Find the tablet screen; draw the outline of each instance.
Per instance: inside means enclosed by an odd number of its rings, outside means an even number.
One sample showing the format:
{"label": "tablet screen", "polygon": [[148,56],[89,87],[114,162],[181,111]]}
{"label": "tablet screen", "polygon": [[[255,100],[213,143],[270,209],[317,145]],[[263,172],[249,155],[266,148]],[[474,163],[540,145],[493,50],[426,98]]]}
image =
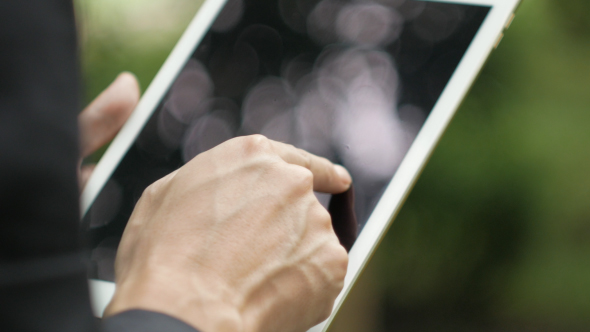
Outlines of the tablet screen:
{"label": "tablet screen", "polygon": [[[88,232],[91,251],[91,278],[114,281],[114,261],[116,250],[127,221],[146,186],[180,167],[195,156],[233,137],[258,133],[278,141],[289,143],[343,165],[350,171],[354,181],[356,215],[362,228],[458,65],[491,8],[482,6],[406,0],[229,0],[225,6],[87,212],[83,220]],[[330,195],[318,194],[318,199],[325,205],[329,204]]]}

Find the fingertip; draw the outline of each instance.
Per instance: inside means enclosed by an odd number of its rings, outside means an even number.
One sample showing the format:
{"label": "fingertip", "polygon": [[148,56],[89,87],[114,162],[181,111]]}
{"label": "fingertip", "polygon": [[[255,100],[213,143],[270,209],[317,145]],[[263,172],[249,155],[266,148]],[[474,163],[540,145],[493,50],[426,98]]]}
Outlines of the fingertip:
{"label": "fingertip", "polygon": [[137,77],[131,72],[127,71],[123,71],[116,77],[115,81],[117,81],[121,79],[124,79],[132,82],[137,83],[138,81]]}
{"label": "fingertip", "polygon": [[113,83],[114,86],[117,83],[124,84],[129,91],[126,92],[132,92],[133,94],[133,99],[138,100],[139,98],[140,93],[140,89],[139,82],[137,78],[133,73],[126,71],[124,71],[119,74]]}
{"label": "fingertip", "polygon": [[334,168],[336,173],[339,177],[341,181],[341,182],[346,188],[347,189],[349,188],[352,182],[352,178],[347,169],[340,165],[334,165]]}
{"label": "fingertip", "polygon": [[140,98],[140,93],[139,86],[136,76],[129,72],[121,72],[99,98],[104,94],[108,106],[104,107],[102,110],[113,115],[122,116],[124,120],[128,117],[131,112],[135,109]]}

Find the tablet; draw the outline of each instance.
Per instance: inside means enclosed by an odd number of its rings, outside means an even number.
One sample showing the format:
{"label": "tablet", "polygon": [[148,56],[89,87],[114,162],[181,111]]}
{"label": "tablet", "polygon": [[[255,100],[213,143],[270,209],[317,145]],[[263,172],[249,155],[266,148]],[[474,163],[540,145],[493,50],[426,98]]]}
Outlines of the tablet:
{"label": "tablet", "polygon": [[[206,0],[145,92],[136,109],[99,162],[82,195],[82,222],[87,233],[90,252],[90,281],[95,313],[100,317],[114,290],[114,263],[117,247],[128,219],[144,189],[158,179],[180,167],[195,156],[235,136],[259,133],[275,140],[289,143],[345,166],[354,178],[355,210],[359,223],[359,234],[349,253],[349,265],[344,287],[336,302],[330,318],[311,330],[326,330],[355,281],[389,227],[421,170],[490,53],[496,47],[513,18],[519,0],[454,0],[448,1],[386,0]],[[330,195],[317,194],[321,203],[329,205]]]}

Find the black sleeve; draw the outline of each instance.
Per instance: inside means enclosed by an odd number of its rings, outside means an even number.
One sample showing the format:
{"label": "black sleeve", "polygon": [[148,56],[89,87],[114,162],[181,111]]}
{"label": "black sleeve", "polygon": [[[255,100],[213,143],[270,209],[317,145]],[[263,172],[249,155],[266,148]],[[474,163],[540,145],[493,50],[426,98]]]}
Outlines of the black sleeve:
{"label": "black sleeve", "polygon": [[109,318],[104,321],[102,329],[102,332],[159,332],[163,331],[184,332],[198,332],[194,328],[187,324],[164,314],[149,311],[139,310],[130,310]]}
{"label": "black sleeve", "polygon": [[78,98],[77,48],[72,3],[66,0],[1,0],[0,5],[0,251],[0,331],[94,331],[94,320],[91,313],[84,267],[80,261],[78,239],[78,192],[76,174],[78,151],[76,118],[79,107]]}
{"label": "black sleeve", "polygon": [[[0,331],[53,331],[66,332],[97,331],[98,327],[91,311],[85,267],[80,260],[78,191],[76,175],[78,152],[77,116],[79,105],[77,50],[74,15],[71,0],[0,0]],[[185,324],[165,315],[142,311],[133,311],[110,318],[104,326],[105,331],[157,331],[196,331]]]}

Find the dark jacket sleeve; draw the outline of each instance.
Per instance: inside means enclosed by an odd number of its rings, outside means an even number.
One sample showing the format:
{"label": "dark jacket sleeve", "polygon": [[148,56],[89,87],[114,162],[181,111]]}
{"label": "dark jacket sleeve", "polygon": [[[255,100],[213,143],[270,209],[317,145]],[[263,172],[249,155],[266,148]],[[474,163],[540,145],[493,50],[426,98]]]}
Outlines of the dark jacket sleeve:
{"label": "dark jacket sleeve", "polygon": [[194,328],[187,324],[164,314],[149,311],[139,310],[130,310],[109,318],[104,321],[102,329],[102,332],[159,332],[163,331],[184,332],[197,332]]}
{"label": "dark jacket sleeve", "polygon": [[[76,174],[78,155],[77,115],[79,107],[77,51],[74,15],[71,0],[0,0],[0,331],[54,331],[64,332],[97,331],[98,327],[91,311],[85,267],[80,260],[78,191]],[[142,311],[133,311],[110,318],[104,327],[105,331],[157,331],[195,331],[182,322],[161,314]]]}
{"label": "dark jacket sleeve", "polygon": [[1,0],[0,6],[0,272],[0,331],[93,331],[94,320],[91,314],[84,265],[80,262],[78,240],[78,194],[76,171],[78,151],[76,119],[78,104],[77,48],[72,3],[64,0]]}

